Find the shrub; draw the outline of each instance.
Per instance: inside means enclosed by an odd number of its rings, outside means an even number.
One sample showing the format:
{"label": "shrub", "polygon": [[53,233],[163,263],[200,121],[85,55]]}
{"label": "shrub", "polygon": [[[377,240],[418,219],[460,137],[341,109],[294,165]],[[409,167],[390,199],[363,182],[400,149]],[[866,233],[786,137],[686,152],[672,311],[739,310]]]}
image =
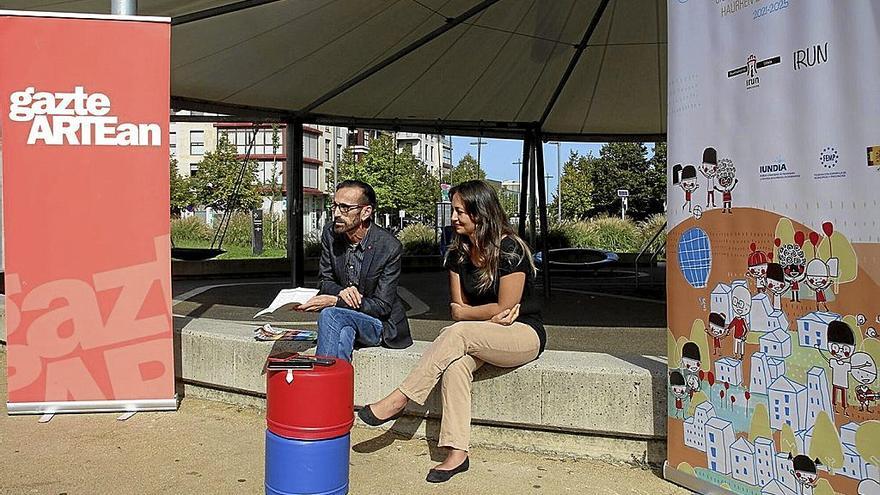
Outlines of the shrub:
{"label": "shrub", "polygon": [[186,218],[176,218],[171,220],[171,231],[172,239],[176,241],[211,241],[213,233],[210,227],[196,216],[191,216]]}
{"label": "shrub", "polygon": [[264,214],[263,232],[264,242],[264,246],[281,249],[286,249],[287,237],[287,220],[286,215],[276,211],[270,216]]}
{"label": "shrub", "polygon": [[[639,223],[639,227],[642,237],[642,247],[653,238],[654,235],[663,227],[666,222],[666,215],[659,213],[650,216],[644,221]],[[667,236],[665,227],[653,244],[652,250],[661,245],[665,245]]]}
{"label": "shrub", "polygon": [[600,216],[590,220],[590,227],[591,239],[594,247],[616,252],[637,252],[641,249],[642,237],[640,230],[633,221],[614,217]]}
{"label": "shrub", "polygon": [[398,237],[403,246],[404,254],[413,255],[427,255],[439,253],[439,247],[436,241],[436,235],[433,228],[424,224],[416,223],[407,226],[399,232]]}
{"label": "shrub", "polygon": [[[322,231],[318,230],[319,231],[314,231],[305,237],[304,242],[304,255],[307,257],[320,257],[321,253],[321,241],[320,237]],[[285,237],[286,235],[286,226],[285,228]]]}
{"label": "shrub", "polygon": [[250,213],[240,212],[236,212],[231,215],[224,239],[223,244],[243,246],[250,246],[252,243],[252,222]]}

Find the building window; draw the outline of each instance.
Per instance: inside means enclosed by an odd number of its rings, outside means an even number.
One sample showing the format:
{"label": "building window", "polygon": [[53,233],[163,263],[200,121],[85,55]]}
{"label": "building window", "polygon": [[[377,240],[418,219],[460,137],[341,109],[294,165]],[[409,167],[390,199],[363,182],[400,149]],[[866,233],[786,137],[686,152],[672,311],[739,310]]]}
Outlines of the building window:
{"label": "building window", "polygon": [[325,139],[325,161],[330,161],[331,159],[331,140],[329,139]]}
{"label": "building window", "polygon": [[304,164],[303,171],[303,187],[308,188],[314,189],[318,189],[318,166],[311,164]]}
{"label": "building window", "polygon": [[[710,442],[714,442],[715,440],[714,433],[709,432],[709,440]],[[714,452],[714,449],[713,450]]]}
{"label": "building window", "polygon": [[236,147],[236,153],[239,155],[247,155],[250,148],[250,155],[283,155],[283,147],[279,131],[277,146],[273,145],[273,139],[274,131],[270,128],[260,129],[254,136],[254,128],[246,128],[242,129],[222,129],[217,132],[224,134],[232,145]]}
{"label": "building window", "polygon": [[177,139],[177,135],[176,131],[170,131],[169,136],[169,145],[170,155],[172,156],[176,156]]}
{"label": "building window", "polygon": [[318,136],[312,134],[304,133],[303,138],[303,157],[319,160],[318,151]]}
{"label": "building window", "polygon": [[189,168],[190,170],[190,175],[191,177],[197,175],[197,174],[199,167],[197,164],[191,164]]}
{"label": "building window", "polygon": [[809,335],[805,335],[804,337],[806,346],[810,346],[810,340],[811,340]]}
{"label": "building window", "polygon": [[190,154],[194,156],[199,156],[204,155],[205,151],[205,130],[190,130]]}
{"label": "building window", "polygon": [[257,160],[257,168],[255,175],[259,183],[272,185],[273,181],[273,169],[274,171],[274,183],[279,186],[283,183],[282,174],[283,176],[284,161],[276,160]]}

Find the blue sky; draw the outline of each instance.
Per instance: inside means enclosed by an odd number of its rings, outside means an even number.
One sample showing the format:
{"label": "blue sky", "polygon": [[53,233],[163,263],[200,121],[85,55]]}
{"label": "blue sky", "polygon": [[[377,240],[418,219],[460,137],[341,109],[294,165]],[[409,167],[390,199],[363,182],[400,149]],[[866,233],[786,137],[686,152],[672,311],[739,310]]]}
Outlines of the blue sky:
{"label": "blue sky", "polygon": [[[522,159],[522,142],[518,140],[494,139],[483,138],[485,143],[482,147],[481,166],[486,172],[488,178],[499,180],[519,180],[519,166],[513,163]],[[554,176],[549,181],[549,191],[555,191],[557,182],[557,146],[553,144],[544,144],[545,174]],[[464,154],[469,153],[476,158],[477,154],[477,146],[470,144],[476,142],[477,138],[453,136],[453,165],[457,164]],[[585,156],[591,150],[594,156],[598,156],[602,143],[574,143],[562,142],[560,149],[561,160],[564,165],[572,149]]]}

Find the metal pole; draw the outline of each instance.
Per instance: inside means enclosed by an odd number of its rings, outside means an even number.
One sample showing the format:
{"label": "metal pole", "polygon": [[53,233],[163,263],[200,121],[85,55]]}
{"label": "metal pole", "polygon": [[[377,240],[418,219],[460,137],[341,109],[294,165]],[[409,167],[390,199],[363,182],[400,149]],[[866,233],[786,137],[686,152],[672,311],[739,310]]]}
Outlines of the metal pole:
{"label": "metal pole", "polygon": [[133,16],[137,15],[137,0],[111,0],[111,13],[114,15],[124,15]]}
{"label": "metal pole", "polygon": [[519,216],[518,235],[525,240],[525,225],[527,210],[528,191],[529,179],[529,169],[531,142],[531,134],[527,133],[523,138],[523,157],[521,163],[520,177],[521,175],[520,188]]}
{"label": "metal pole", "polygon": [[560,150],[561,146],[561,142],[556,141],[557,151],[557,192],[558,214],[557,220],[561,223],[562,217],[562,209],[561,186],[562,173],[561,164],[561,154]]}
{"label": "metal pole", "polygon": [[287,121],[286,136],[287,140],[286,151],[287,158],[286,183],[288,233],[287,248],[291,271],[291,280],[294,287],[301,287],[304,283],[304,258],[303,217],[303,132],[302,121],[298,120]]}
{"label": "metal pole", "polygon": [[536,245],[536,232],[537,222],[536,218],[537,212],[537,190],[539,185],[543,185],[543,182],[537,172],[536,161],[536,149],[542,145],[533,135],[531,142],[532,146],[530,152],[531,159],[530,166],[529,211],[529,240],[530,246],[534,249]]}
{"label": "metal pole", "polygon": [[[542,269],[544,294],[545,298],[549,299],[550,295],[550,264],[548,240],[548,222],[547,213],[546,190],[545,185],[543,181],[538,181],[538,204],[540,219],[540,231],[543,271]],[[536,164],[537,174],[544,175],[544,162],[543,143],[540,134],[536,134],[535,142]]]}

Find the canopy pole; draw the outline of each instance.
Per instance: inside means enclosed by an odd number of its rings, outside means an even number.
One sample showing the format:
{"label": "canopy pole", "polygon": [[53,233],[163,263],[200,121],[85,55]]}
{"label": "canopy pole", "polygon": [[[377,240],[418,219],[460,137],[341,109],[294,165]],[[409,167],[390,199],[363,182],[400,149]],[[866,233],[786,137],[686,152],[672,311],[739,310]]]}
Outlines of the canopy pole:
{"label": "canopy pole", "polygon": [[530,159],[529,182],[529,243],[533,250],[536,246],[536,231],[537,221],[536,217],[537,201],[537,193],[536,184],[544,181],[536,173],[536,148],[538,145],[536,133],[531,140]]}
{"label": "canopy pole", "polygon": [[521,162],[521,167],[520,176],[521,174],[520,189],[519,212],[518,234],[520,238],[526,239],[525,227],[525,223],[527,212],[528,191],[529,177],[529,164],[531,141],[531,137],[530,133],[526,133],[523,137],[523,154]]}
{"label": "canopy pole", "polygon": [[122,15],[133,16],[137,15],[137,0],[111,0],[111,13],[114,15]]}
{"label": "canopy pole", "polygon": [[286,154],[286,189],[288,230],[287,249],[291,272],[292,287],[302,287],[304,283],[304,258],[303,213],[303,126],[301,120],[296,119],[287,122],[285,150]]}
{"label": "canopy pole", "polygon": [[536,157],[537,178],[536,182],[538,193],[538,207],[540,218],[540,234],[543,271],[542,269],[544,298],[549,299],[551,294],[550,287],[550,263],[548,241],[548,235],[549,228],[548,223],[545,181],[541,179],[545,173],[543,146],[543,141],[539,130],[537,131],[534,141]]}

